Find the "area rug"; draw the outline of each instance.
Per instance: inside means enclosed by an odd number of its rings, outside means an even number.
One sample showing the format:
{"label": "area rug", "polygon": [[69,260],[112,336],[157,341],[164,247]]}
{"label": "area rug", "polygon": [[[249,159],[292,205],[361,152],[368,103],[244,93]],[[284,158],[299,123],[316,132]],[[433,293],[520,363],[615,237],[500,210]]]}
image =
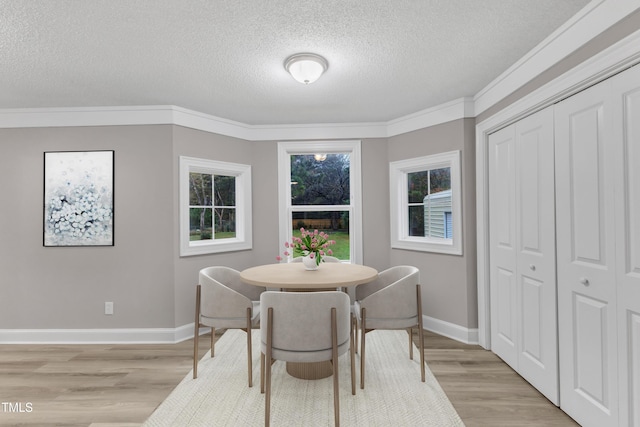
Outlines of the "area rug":
{"label": "area rug", "polygon": [[[432,426],[437,427],[464,426],[460,418],[427,366],[425,384],[420,381],[419,353],[416,348],[413,361],[408,358],[408,338],[405,331],[379,331],[368,332],[367,338],[365,390],[359,388],[359,357],[356,358],[356,396],[351,394],[349,353],[339,357],[340,405],[340,420],[342,426]],[[246,334],[238,330],[229,330],[216,342],[216,356],[212,359],[208,352],[199,363],[198,378],[194,380],[191,371],[145,422],[142,427],[189,426],[264,426],[265,397],[260,393],[259,350],[259,331],[253,331],[253,387],[249,388],[247,383]],[[272,377],[271,426],[333,426],[333,381],[331,377],[320,380],[300,380],[287,374],[285,363],[278,360],[273,366]]]}

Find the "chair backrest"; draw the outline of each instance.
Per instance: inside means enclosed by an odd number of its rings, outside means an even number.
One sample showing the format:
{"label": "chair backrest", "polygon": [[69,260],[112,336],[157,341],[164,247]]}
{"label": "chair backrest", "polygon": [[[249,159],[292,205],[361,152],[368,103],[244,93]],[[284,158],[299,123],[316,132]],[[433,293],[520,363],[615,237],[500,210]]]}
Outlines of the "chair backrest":
{"label": "chair backrest", "polygon": [[243,316],[242,308],[252,307],[251,301],[258,301],[260,298],[260,294],[266,290],[264,287],[252,286],[241,281],[240,274],[237,270],[227,267],[221,266],[212,266],[200,270],[199,275],[199,283],[201,286],[201,316],[214,318],[235,317]]}
{"label": "chair backrest", "polygon": [[272,323],[273,337],[272,346],[278,360],[299,361],[294,357],[289,359],[285,356],[287,352],[301,352],[305,353],[324,352],[332,348],[331,324],[331,309],[336,307],[337,333],[337,340],[338,346],[342,346],[350,340],[350,302],[348,296],[344,292],[334,291],[312,292],[280,292],[266,291],[261,296],[261,337],[263,349],[266,348],[268,316],[269,308],[273,308],[273,319]]}
{"label": "chair backrest", "polygon": [[365,297],[359,300],[361,309],[366,310],[367,328],[376,329],[399,329],[411,326],[419,322],[419,310],[417,298],[417,285],[419,285],[419,271],[416,267],[406,266],[399,266],[391,268],[380,273],[379,283],[375,283],[376,286],[387,283],[387,285]]}
{"label": "chair backrest", "polygon": [[402,280],[402,283],[409,283],[414,285],[414,291],[415,289],[415,285],[420,283],[419,273],[419,269],[413,266],[402,265],[389,268],[379,273],[377,278],[373,281],[356,287],[355,297],[358,301],[363,300],[367,297],[385,288]]}

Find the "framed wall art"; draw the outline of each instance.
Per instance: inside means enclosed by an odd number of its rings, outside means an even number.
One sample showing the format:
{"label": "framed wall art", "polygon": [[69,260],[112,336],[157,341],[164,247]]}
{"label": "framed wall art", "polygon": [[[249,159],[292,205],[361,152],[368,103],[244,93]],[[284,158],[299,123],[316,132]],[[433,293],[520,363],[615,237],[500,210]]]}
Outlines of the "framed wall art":
{"label": "framed wall art", "polygon": [[114,212],[114,150],[109,151],[61,151],[44,153],[44,234],[43,243],[45,247],[76,246],[114,246],[113,222]]}

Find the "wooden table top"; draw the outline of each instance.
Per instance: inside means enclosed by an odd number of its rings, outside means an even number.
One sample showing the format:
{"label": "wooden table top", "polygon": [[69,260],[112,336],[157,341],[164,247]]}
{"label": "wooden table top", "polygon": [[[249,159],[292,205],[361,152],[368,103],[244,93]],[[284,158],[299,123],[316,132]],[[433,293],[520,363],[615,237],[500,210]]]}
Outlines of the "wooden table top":
{"label": "wooden table top", "polygon": [[317,270],[306,270],[303,263],[279,263],[258,266],[245,269],[240,275],[242,280],[248,284],[267,287],[290,289],[318,289],[344,287],[367,283],[375,279],[379,273],[373,268],[356,264],[334,263],[322,263]]}

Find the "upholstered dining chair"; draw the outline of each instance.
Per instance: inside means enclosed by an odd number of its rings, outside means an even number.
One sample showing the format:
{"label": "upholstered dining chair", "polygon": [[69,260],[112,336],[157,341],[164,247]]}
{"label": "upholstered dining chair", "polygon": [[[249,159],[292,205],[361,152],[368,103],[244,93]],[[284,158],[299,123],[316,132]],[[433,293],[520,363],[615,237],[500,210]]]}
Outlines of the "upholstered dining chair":
{"label": "upholstered dining chair", "polygon": [[413,345],[412,332],[414,327],[418,327],[421,371],[421,380],[425,383],[424,344],[421,299],[421,288],[418,268],[411,266],[396,266],[380,272],[374,281],[356,286],[355,293],[354,311],[360,330],[360,387],[364,389],[365,375],[365,340],[366,333],[378,329],[407,329],[409,333],[409,356],[413,360]]}
{"label": "upholstered dining chair", "polygon": [[[333,369],[334,399],[334,413],[335,425],[339,427],[339,382],[338,357],[354,347],[354,341],[349,298],[347,294],[337,291],[303,292],[281,292],[267,291],[261,295],[261,391],[266,388],[265,405],[265,426],[269,426],[270,420],[271,392],[271,366],[277,360],[289,362],[307,363],[331,361]],[[351,349],[351,381],[352,393],[355,395],[355,354]]]}
{"label": "upholstered dining chair", "polygon": [[199,271],[199,283],[196,289],[196,299],[194,345],[193,378],[197,378],[199,327],[211,327],[211,358],[215,353],[215,328],[236,329],[243,329],[247,334],[248,380],[249,387],[252,387],[252,360],[251,333],[252,327],[258,325],[260,318],[260,296],[267,288],[245,284],[240,278],[240,272],[232,268],[221,266],[211,266]]}

